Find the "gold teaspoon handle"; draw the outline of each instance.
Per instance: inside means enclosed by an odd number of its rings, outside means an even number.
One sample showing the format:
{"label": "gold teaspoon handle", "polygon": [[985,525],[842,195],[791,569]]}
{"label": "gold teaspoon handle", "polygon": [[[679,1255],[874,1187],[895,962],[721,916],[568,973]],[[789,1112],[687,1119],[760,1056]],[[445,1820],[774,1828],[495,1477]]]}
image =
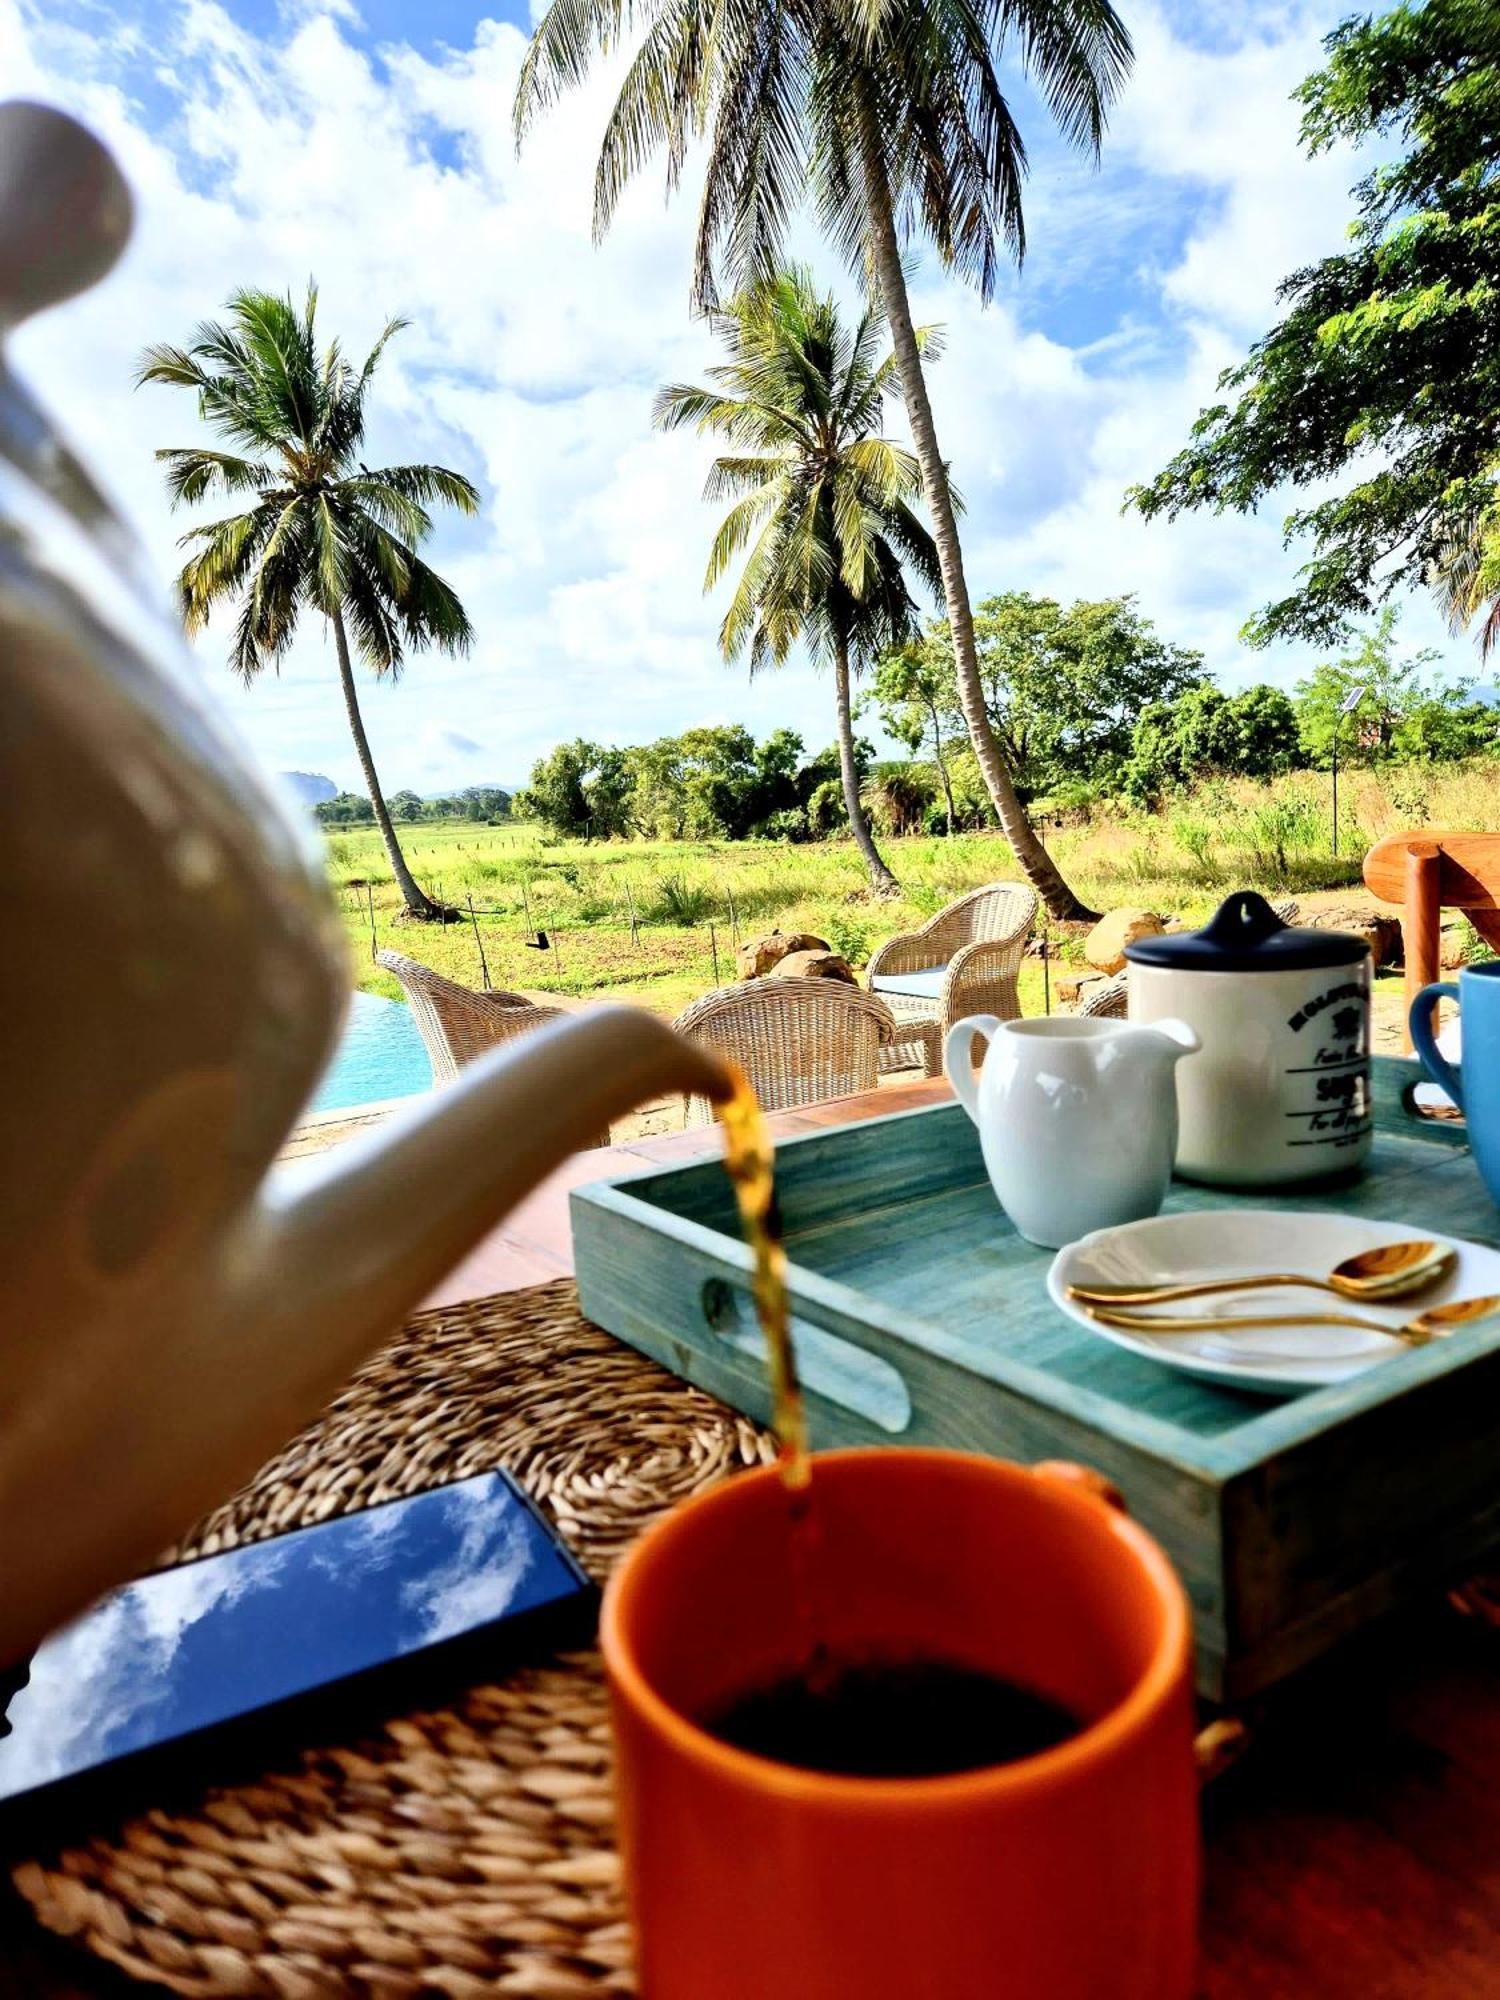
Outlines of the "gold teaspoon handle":
{"label": "gold teaspoon handle", "polygon": [[1123,1330],[1152,1333],[1226,1333],[1308,1326],[1339,1326],[1378,1333],[1414,1346],[1425,1344],[1431,1335],[1339,1313],[1213,1317],[1205,1315],[1179,1317],[1123,1313],[1096,1306],[1089,1306],[1090,1315],[1099,1322]]}
{"label": "gold teaspoon handle", "polygon": [[1100,1285],[1068,1286],[1068,1296],[1082,1304],[1100,1304],[1108,1307],[1168,1303],[1211,1295],[1222,1292],[1296,1286],[1342,1295],[1326,1280],[1297,1274],[1268,1274],[1254,1276],[1137,1287]]}

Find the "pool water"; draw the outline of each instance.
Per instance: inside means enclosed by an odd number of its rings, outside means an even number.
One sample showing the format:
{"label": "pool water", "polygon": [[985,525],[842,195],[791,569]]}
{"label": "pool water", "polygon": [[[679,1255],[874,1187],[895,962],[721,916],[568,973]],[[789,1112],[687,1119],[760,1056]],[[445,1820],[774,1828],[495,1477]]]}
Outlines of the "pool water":
{"label": "pool water", "polygon": [[424,1045],[407,1006],[371,993],[355,992],[343,1035],[308,1107],[313,1113],[344,1109],[375,1101],[417,1094],[431,1087],[433,1077]]}

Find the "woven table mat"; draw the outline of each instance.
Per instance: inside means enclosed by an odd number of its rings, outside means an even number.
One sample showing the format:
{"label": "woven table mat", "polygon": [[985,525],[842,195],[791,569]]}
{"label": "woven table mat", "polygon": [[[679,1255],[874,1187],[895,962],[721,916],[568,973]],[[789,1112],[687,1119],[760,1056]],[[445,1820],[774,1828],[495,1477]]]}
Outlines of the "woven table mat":
{"label": "woven table mat", "polygon": [[[13,1880],[42,1923],[137,1978],[201,2000],[316,2000],[507,1995],[556,2000],[633,1993],[613,1834],[606,1707],[599,1658],[589,1652],[518,1672],[441,1710],[407,1715],[356,1741],[295,1756],[258,1783],[211,1791],[192,1813],[152,1812],[82,1846],[22,1863]],[[540,1501],[590,1571],[601,1579],[638,1532],[675,1501],[773,1453],[763,1432],[583,1320],[570,1281],[417,1315],[247,1488],[199,1524],[167,1559],[210,1552],[502,1465]]]}

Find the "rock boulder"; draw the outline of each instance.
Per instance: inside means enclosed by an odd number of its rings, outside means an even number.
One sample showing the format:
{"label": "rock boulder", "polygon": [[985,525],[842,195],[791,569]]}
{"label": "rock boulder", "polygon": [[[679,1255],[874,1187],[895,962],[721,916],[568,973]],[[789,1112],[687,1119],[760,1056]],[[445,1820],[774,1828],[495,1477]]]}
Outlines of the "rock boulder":
{"label": "rock boulder", "polygon": [[1089,964],[1102,973],[1114,973],[1123,969],[1126,963],[1124,951],[1126,945],[1142,937],[1161,935],[1167,926],[1160,915],[1146,909],[1123,907],[1107,912],[1089,933],[1084,945],[1084,955]]}
{"label": "rock boulder", "polygon": [[1374,969],[1402,963],[1403,943],[1399,917],[1359,905],[1349,905],[1302,912],[1301,927],[1342,931],[1360,937],[1370,945]]}
{"label": "rock boulder", "polygon": [[828,941],[808,933],[783,933],[779,929],[741,944],[737,957],[739,978],[747,980],[770,975],[788,954],[807,951],[828,952]]}
{"label": "rock boulder", "polygon": [[857,976],[845,958],[829,949],[800,949],[787,954],[774,966],[774,976],[781,978],[812,978],[833,980],[858,986]]}

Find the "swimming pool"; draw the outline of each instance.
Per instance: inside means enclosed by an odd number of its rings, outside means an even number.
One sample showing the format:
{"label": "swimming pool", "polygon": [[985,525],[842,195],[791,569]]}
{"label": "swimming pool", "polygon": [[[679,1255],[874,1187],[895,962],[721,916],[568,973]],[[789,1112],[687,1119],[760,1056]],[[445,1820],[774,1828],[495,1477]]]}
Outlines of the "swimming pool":
{"label": "swimming pool", "polygon": [[370,993],[355,992],[340,1043],[308,1107],[310,1113],[346,1109],[374,1101],[416,1094],[431,1088],[432,1076],[427,1054],[407,1006]]}

